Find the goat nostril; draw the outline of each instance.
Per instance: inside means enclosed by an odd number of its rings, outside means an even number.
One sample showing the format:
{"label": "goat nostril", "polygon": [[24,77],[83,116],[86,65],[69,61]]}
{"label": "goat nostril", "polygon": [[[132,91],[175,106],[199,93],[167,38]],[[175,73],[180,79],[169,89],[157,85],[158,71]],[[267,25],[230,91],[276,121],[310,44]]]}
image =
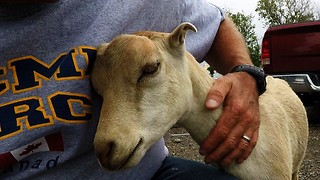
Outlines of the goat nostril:
{"label": "goat nostril", "polygon": [[103,166],[107,164],[108,162],[108,161],[112,155],[112,151],[114,144],[113,142],[109,142],[104,145],[105,146],[100,146],[100,149],[96,149],[97,156],[99,160],[99,163]]}

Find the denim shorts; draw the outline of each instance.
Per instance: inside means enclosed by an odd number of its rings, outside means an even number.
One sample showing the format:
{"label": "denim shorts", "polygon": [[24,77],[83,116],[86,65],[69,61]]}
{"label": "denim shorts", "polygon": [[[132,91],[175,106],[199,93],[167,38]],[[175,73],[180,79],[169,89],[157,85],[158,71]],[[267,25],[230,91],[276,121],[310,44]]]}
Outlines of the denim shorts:
{"label": "denim shorts", "polygon": [[216,166],[205,164],[203,163],[190,160],[174,157],[169,156],[163,161],[162,165],[152,179],[155,180],[216,180],[233,180],[237,179],[237,178],[229,174],[218,167]]}

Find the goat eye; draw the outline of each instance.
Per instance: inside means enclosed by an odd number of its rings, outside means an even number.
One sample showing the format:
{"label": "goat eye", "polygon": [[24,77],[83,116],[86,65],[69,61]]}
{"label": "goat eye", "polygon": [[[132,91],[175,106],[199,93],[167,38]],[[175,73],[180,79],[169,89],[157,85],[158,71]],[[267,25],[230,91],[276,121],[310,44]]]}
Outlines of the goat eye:
{"label": "goat eye", "polygon": [[142,69],[141,75],[140,76],[138,80],[139,81],[143,78],[147,76],[149,76],[155,74],[159,69],[160,65],[159,61],[158,63],[150,64],[145,65]]}
{"label": "goat eye", "polygon": [[157,71],[160,64],[161,63],[155,63],[157,64],[146,65],[143,69],[143,74],[145,75],[149,75],[153,74]]}

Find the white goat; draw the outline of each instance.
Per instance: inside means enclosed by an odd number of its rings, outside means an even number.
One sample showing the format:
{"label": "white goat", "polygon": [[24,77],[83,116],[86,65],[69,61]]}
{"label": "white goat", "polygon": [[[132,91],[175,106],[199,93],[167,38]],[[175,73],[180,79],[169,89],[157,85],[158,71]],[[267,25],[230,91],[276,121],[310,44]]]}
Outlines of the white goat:
{"label": "white goat", "polygon": [[[113,170],[135,166],[141,159],[150,146],[160,139],[176,122],[182,125],[200,145],[216,122],[221,113],[221,108],[214,112],[207,110],[204,105],[208,91],[213,82],[212,78],[202,69],[190,53],[185,50],[185,38],[188,30],[197,31],[191,23],[183,23],[171,33],[149,32],[140,32],[130,35],[121,35],[115,38],[109,43],[102,44],[98,47],[96,61],[91,75],[92,83],[96,90],[104,99],[94,143],[95,148],[100,164],[105,168]],[[305,154],[308,136],[308,126],[306,114],[303,104],[287,84],[281,80],[267,77],[267,91],[259,98],[260,110],[260,120],[259,139],[255,148],[250,156],[246,161],[239,165],[234,163],[224,170],[242,179],[258,180],[262,179],[281,180],[298,178],[298,171]]]}

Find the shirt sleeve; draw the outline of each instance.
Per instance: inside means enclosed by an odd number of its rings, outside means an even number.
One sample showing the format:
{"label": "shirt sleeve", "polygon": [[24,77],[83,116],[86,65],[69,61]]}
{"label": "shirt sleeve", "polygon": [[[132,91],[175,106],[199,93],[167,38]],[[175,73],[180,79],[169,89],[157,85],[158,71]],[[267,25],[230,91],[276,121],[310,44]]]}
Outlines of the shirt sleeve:
{"label": "shirt sleeve", "polygon": [[198,61],[201,62],[203,61],[203,57],[207,54],[213,42],[219,28],[220,24],[224,19],[224,14],[223,10],[216,6],[210,3],[205,0],[199,0],[195,1],[185,0],[186,4],[183,19],[183,21],[187,22],[191,22],[193,24],[197,27],[198,31],[197,33],[190,32],[186,40],[186,46],[188,51],[195,56]]}

